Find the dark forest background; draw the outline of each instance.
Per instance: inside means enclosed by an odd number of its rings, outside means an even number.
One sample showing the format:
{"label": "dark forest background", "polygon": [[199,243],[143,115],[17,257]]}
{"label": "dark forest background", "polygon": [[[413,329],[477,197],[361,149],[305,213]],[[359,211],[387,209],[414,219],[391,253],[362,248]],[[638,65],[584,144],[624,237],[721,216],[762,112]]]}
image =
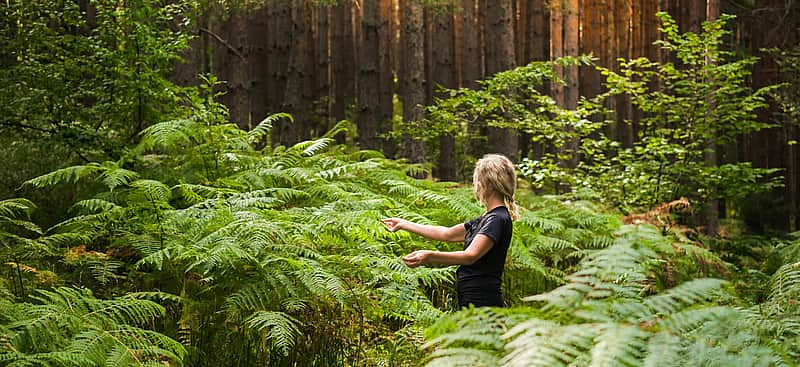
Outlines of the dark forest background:
{"label": "dark forest background", "polygon": [[[185,63],[178,63],[172,78],[183,86],[198,83],[197,74],[212,73],[225,82],[219,86],[222,102],[229,108],[231,120],[246,130],[274,112],[287,112],[295,116],[294,123],[281,122],[272,137],[275,143],[290,144],[321,134],[343,118],[357,122],[359,147],[380,150],[388,157],[404,157],[413,162],[432,162],[434,176],[441,180],[469,179],[468,164],[460,164],[452,137],[444,136],[427,144],[412,139],[382,138],[392,131],[396,115],[406,121],[422,120],[424,113],[419,106],[432,105],[440,88],[476,88],[476,82],[490,75],[535,61],[553,60],[563,56],[594,55],[597,65],[618,71],[617,59],[647,58],[659,62],[674,61],[674,55],[653,43],[662,37],[657,12],[672,14],[682,32],[699,32],[703,21],[716,19],[721,12],[736,15],[723,47],[738,54],[759,56],[749,81],[754,88],[783,82],[773,48],[789,49],[797,43],[798,6],[788,1],[607,0],[443,1],[364,0],[360,1],[269,1],[263,4],[240,4],[229,7],[210,6],[200,13]],[[745,214],[756,228],[796,229],[799,154],[789,142],[797,140],[797,127],[788,120],[776,127],[744,135],[727,146],[718,147],[718,161],[751,161],[756,167],[784,169],[785,184],[772,195],[755,198]],[[565,108],[577,108],[579,96],[590,98],[604,92],[603,77],[594,67],[566,68],[565,85],[546,90]],[[540,156],[545,147],[531,141],[531,136],[506,130],[483,130],[486,141],[473,141],[473,153],[501,152],[515,159]],[[628,147],[637,139],[642,113],[623,95],[606,101],[618,125],[608,135]],[[777,121],[778,106],[760,111],[760,120]]]}

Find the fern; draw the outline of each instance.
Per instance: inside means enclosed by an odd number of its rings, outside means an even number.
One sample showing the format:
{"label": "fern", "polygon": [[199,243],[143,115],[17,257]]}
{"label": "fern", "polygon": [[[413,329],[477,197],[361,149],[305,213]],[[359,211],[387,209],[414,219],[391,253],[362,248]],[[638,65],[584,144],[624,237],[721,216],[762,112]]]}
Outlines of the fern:
{"label": "fern", "polygon": [[[567,283],[550,292],[526,298],[542,303],[541,313],[521,322],[501,321],[512,326],[492,348],[501,356],[498,365],[507,366],[638,365],[656,366],[661,365],[793,365],[795,333],[787,334],[779,332],[773,327],[760,327],[754,330],[752,320],[765,319],[760,314],[719,304],[731,299],[724,289],[725,282],[718,279],[695,279],[659,293],[648,295],[648,271],[663,240],[654,228],[646,226],[626,226],[621,228],[614,245],[591,254],[582,261],[577,272],[567,277]],[[434,358],[429,365],[475,361],[471,356],[482,353],[486,344],[482,331],[491,323],[462,312],[465,322],[478,324],[476,329],[453,331],[433,339],[430,345],[439,348],[430,355]],[[776,274],[776,279],[784,279],[782,274]],[[762,321],[756,325],[771,325]],[[460,344],[454,344],[449,340],[457,340]]]}
{"label": "fern", "polygon": [[257,311],[245,321],[249,327],[259,331],[266,332],[266,336],[275,348],[284,354],[288,354],[289,350],[294,347],[295,341],[300,333],[298,326],[299,322],[295,319],[281,312],[263,311]]}
{"label": "fern", "polygon": [[10,308],[17,316],[3,326],[8,332],[8,344],[0,343],[0,359],[13,365],[39,364],[72,365],[88,365],[143,366],[158,362],[168,362],[180,365],[187,352],[183,346],[166,336],[136,326],[147,324],[164,314],[164,308],[150,301],[131,299],[101,300],[94,298],[90,292],[67,288],[57,288],[51,291],[40,290],[32,299],[38,302],[1,306]]}

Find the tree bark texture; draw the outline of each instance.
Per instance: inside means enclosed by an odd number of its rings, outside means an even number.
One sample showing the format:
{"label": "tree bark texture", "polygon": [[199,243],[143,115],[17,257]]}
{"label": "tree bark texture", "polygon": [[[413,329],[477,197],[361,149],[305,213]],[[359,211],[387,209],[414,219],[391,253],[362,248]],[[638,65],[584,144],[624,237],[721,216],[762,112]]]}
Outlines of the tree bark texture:
{"label": "tree bark texture", "polygon": [[[514,32],[513,23],[512,0],[493,0],[487,2],[487,36],[486,46],[487,74],[492,75],[499,72],[515,68]],[[514,162],[518,159],[518,142],[516,130],[489,126],[487,136],[490,150],[505,155]]]}
{"label": "tree bark texture", "polygon": [[358,114],[357,121],[359,137],[358,141],[361,149],[380,150],[380,141],[378,137],[379,127],[380,98],[379,51],[380,4],[379,0],[361,0],[361,6],[363,13],[361,20],[361,41],[359,63],[360,70],[358,88]]}
{"label": "tree bark texture", "polygon": [[[705,209],[706,222],[705,231],[708,236],[716,236],[718,233],[720,210],[719,212],[720,203],[717,198],[712,197],[708,202]],[[707,167],[718,167],[717,142],[713,132],[708,140],[704,154],[704,160]],[[705,11],[707,20],[712,21],[718,19],[720,12],[720,7],[719,0],[707,0],[707,7]],[[714,104],[711,96],[707,96],[707,101],[709,110],[708,115],[713,117],[713,112]],[[706,63],[713,62],[707,59]]]}
{"label": "tree bark texture", "polygon": [[[408,123],[421,120],[423,116],[422,105],[425,101],[425,85],[424,74],[425,70],[424,59],[424,39],[423,10],[422,5],[416,0],[400,0],[400,7],[402,14],[402,60],[401,64],[403,72],[402,79],[401,97],[403,105],[403,120]],[[425,146],[423,141],[417,137],[407,134],[404,138],[403,156],[412,162],[423,162],[425,158]]]}
{"label": "tree bark texture", "polygon": [[[432,55],[433,63],[431,84],[447,88],[456,88],[454,36],[454,15],[450,10],[449,12],[436,14],[434,18],[432,37]],[[440,135],[439,142],[439,151],[437,177],[444,181],[455,181],[456,175],[455,136],[451,133]],[[445,98],[444,94],[438,93],[433,94],[440,98]],[[457,124],[457,121],[448,121],[452,124]]]}

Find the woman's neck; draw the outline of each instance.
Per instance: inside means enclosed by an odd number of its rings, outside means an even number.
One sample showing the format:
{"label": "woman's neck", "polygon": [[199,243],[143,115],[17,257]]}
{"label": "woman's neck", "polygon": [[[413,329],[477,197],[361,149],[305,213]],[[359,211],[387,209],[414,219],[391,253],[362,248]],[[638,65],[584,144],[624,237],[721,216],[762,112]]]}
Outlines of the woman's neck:
{"label": "woman's neck", "polygon": [[505,204],[503,200],[495,196],[491,196],[493,197],[488,198],[485,203],[486,208],[486,212],[488,212],[500,206],[504,206]]}

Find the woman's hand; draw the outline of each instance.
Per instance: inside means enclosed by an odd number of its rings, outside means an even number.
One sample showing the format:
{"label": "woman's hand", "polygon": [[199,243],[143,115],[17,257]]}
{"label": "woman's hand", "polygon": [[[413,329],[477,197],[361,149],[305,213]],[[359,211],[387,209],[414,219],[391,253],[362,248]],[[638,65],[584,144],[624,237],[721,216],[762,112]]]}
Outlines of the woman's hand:
{"label": "woman's hand", "polygon": [[384,225],[387,229],[388,231],[392,232],[396,232],[397,230],[404,229],[405,225],[409,222],[405,220],[398,218],[387,218],[381,220]]}
{"label": "woman's hand", "polygon": [[428,250],[419,250],[411,253],[407,255],[402,258],[405,264],[409,267],[413,268],[425,264],[433,252]]}

